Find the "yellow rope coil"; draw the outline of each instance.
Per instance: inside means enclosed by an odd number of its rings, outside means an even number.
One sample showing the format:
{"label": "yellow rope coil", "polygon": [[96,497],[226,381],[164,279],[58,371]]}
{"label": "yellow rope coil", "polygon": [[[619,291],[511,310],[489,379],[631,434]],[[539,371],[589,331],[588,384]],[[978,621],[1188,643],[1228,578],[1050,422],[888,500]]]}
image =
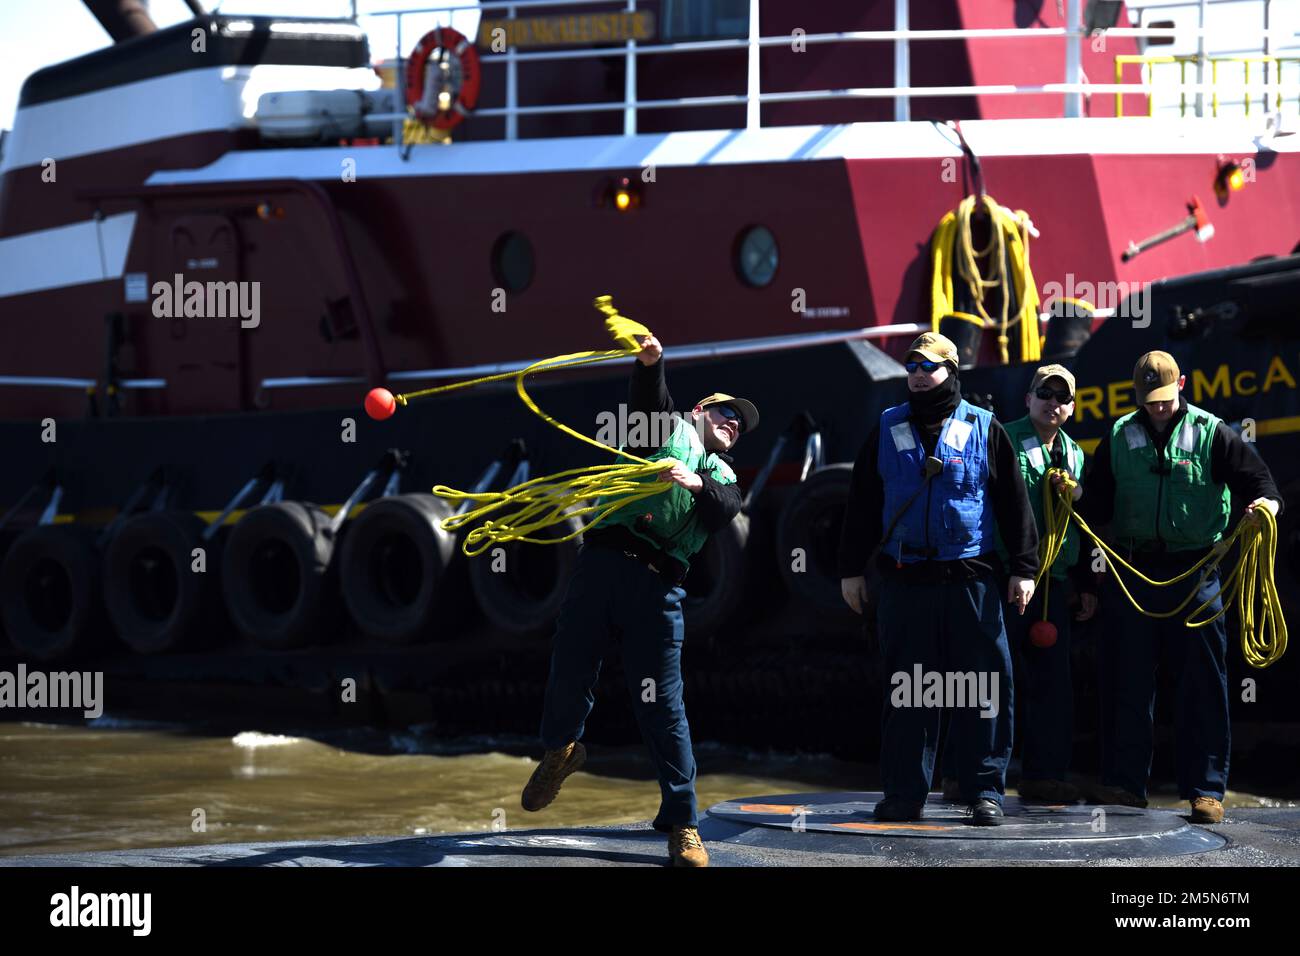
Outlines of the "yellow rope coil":
{"label": "yellow rope coil", "polygon": [[[1229,536],[1219,541],[1198,563],[1168,581],[1156,581],[1141,573],[1101,539],[1074,510],[1072,491],[1077,482],[1064,470],[1052,468],[1043,484],[1045,533],[1040,545],[1040,568],[1035,584],[1044,579],[1063,546],[1071,520],[1102,550],[1125,597],[1140,614],[1158,619],[1171,618],[1183,611],[1196,596],[1201,582],[1224,560],[1234,541],[1239,544],[1238,560],[1230,573],[1220,581],[1219,591],[1182,619],[1188,628],[1202,627],[1214,622],[1236,603],[1244,660],[1251,666],[1261,670],[1280,660],[1286,650],[1288,632],[1275,582],[1275,566],[1278,531],[1274,515],[1263,507],[1246,514]],[[1119,572],[1121,567],[1148,585],[1161,588],[1178,584],[1200,571],[1202,576],[1180,605],[1165,613],[1144,610],[1132,595]],[[1195,620],[1220,596],[1223,600],[1220,610],[1204,620]],[[1051,479],[1054,474],[1064,477],[1060,489],[1055,489]],[[1044,589],[1044,620],[1048,595]]]}
{"label": "yellow rope coil", "polygon": [[[1043,483],[1044,515],[1046,530],[1039,543],[1039,571],[1034,583],[1036,593],[1040,582],[1046,581],[1047,585],[1042,590],[1043,620],[1048,621],[1048,603],[1050,588],[1050,571],[1064,547],[1072,509],[1063,503],[1062,497],[1072,498],[1072,491],[1077,483],[1070,474],[1062,469],[1050,469]],[[1062,485],[1063,495],[1053,495],[1053,475],[1062,475],[1066,482]],[[1057,508],[1063,508],[1063,514]]]}
{"label": "yellow rope coil", "polygon": [[[1029,262],[1029,215],[1023,210],[1010,210],[986,195],[978,196],[967,197],[942,219],[932,238],[932,322],[935,332],[944,316],[954,314],[954,278],[962,281],[968,288],[981,324],[998,330],[999,358],[1004,365],[1010,361],[1010,327],[1019,324],[1019,362],[1037,361],[1041,356],[1042,339],[1037,318],[1039,299]],[[971,220],[980,208],[990,216],[990,241],[983,250],[975,250]],[[993,288],[1001,293],[1001,309],[998,318],[990,316],[984,306],[986,295]],[[1018,312],[1012,316],[1009,305],[1013,293],[1018,300]],[[989,275],[986,279],[979,267],[982,260],[987,260]]]}
{"label": "yellow rope coil", "polygon": [[[394,396],[397,403],[405,406],[413,399],[513,378],[519,398],[532,412],[562,432],[602,450],[636,462],[588,466],[539,477],[499,492],[464,492],[440,484],[432,489],[433,493],[448,500],[478,502],[478,507],[442,520],[441,528],[452,533],[474,524],[461,545],[466,556],[474,556],[497,544],[515,541],[550,545],[573,539],[621,507],[669,490],[669,483],[644,481],[647,477],[669,469],[677,462],[667,459],[650,462],[628,452],[608,447],[568,427],[543,411],[528,394],[524,381],[529,375],[621,359],[641,352],[640,339],[652,333],[643,325],[617,313],[609,296],[597,297],[594,305],[606,315],[605,328],[622,349],[580,352],[543,359],[517,371],[497,374]],[[536,537],[544,529],[597,512],[594,518],[575,531],[560,537]],[[600,507],[594,502],[601,497],[618,499]]]}

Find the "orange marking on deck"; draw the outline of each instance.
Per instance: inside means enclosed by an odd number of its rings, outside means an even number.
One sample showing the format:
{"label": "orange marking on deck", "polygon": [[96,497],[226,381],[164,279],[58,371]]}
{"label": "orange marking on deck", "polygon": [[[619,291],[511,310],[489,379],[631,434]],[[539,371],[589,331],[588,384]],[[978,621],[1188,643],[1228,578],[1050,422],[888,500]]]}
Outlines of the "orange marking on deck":
{"label": "orange marking on deck", "polygon": [[739,807],[740,812],[755,813],[791,813],[804,807],[792,805],[750,804],[744,804]]}
{"label": "orange marking on deck", "polygon": [[832,827],[857,830],[877,831],[900,830],[921,830],[944,831],[954,828],[950,826],[897,823],[868,823],[850,822],[830,824]]}

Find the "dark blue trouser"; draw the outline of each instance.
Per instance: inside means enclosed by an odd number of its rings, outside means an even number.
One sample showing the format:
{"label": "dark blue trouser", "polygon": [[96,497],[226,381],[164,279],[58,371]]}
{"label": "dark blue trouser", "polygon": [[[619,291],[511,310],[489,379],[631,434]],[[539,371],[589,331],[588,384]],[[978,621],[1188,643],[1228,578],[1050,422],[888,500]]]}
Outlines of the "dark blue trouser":
{"label": "dark blue trouser", "polygon": [[[1145,798],[1152,763],[1154,708],[1157,666],[1168,667],[1176,689],[1175,722],[1177,784],[1180,797],[1189,800],[1201,795],[1221,799],[1226,789],[1230,748],[1230,727],[1226,661],[1227,635],[1224,617],[1205,627],[1189,628],[1182,623],[1187,614],[1220,589],[1217,573],[1203,584],[1193,602],[1173,618],[1157,619],[1140,615],[1119,590],[1111,573],[1104,575],[1102,602],[1104,613],[1098,646],[1100,672],[1103,782]],[[1195,578],[1167,588],[1153,588],[1126,574],[1125,579],[1135,599],[1147,610],[1168,611],[1186,596]],[[1167,558],[1153,568],[1143,568],[1147,576],[1164,581],[1193,563],[1199,552],[1179,563]],[[1203,619],[1223,606],[1219,598],[1197,619]]]}
{"label": "dark blue trouser", "polygon": [[[977,684],[989,695],[985,705],[967,695],[966,706],[953,707],[951,722],[956,769],[964,800],[972,803],[981,797],[1003,803],[1006,769],[1011,750],[1012,706],[1011,665],[1002,613],[1002,593],[992,574],[973,579],[933,583],[910,582],[898,577],[888,579],[881,589],[878,607],[879,638],[884,687],[882,727],[881,770],[884,795],[912,802],[925,801],[933,775],[942,706],[916,705],[916,697],[906,693],[915,686],[918,666],[922,674],[938,673],[947,685],[949,675],[976,675]],[[996,715],[989,705],[996,697]]]}
{"label": "dark blue trouser", "polygon": [[669,586],[643,563],[617,550],[587,546],[581,550],[558,617],[541,727],[542,743],[547,750],[558,749],[581,737],[594,703],[593,691],[604,656],[617,640],[636,722],[656,768],[661,791],[661,805],[653,826],[666,831],[673,826],[697,825],[696,768],[684,706],[680,661],[684,633],[681,603],[685,590]]}
{"label": "dark blue trouser", "polygon": [[[1025,780],[1065,780],[1072,754],[1073,722],[1073,693],[1070,666],[1071,624],[1068,582],[1054,578],[1050,586],[1047,619],[1057,627],[1057,642],[1049,648],[1036,647],[1029,640],[1030,627],[1042,618],[1042,584],[1022,616],[1009,609],[1004,613],[1008,644],[1017,658],[1015,675],[1016,721],[1023,729],[1023,741],[1021,778]],[[944,778],[957,778],[957,761],[951,731],[945,743],[942,766]]]}

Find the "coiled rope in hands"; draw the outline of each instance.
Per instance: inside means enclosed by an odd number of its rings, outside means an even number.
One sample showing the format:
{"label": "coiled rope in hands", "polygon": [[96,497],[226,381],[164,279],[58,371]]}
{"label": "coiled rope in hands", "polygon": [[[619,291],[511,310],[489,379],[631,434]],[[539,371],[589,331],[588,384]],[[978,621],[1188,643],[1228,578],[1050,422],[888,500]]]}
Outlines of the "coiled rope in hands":
{"label": "coiled rope in hands", "polygon": [[[395,403],[404,407],[412,400],[513,378],[519,398],[532,412],[565,434],[631,462],[588,466],[539,477],[501,491],[465,492],[441,484],[431,489],[435,495],[454,501],[472,501],[478,506],[442,520],[441,527],[451,533],[472,525],[461,546],[465,554],[472,557],[495,545],[516,541],[538,544],[555,544],[573,539],[620,508],[669,490],[670,483],[647,480],[677,464],[670,458],[651,462],[620,449],[612,448],[578,432],[544,412],[526,391],[525,380],[531,375],[626,358],[641,352],[641,339],[652,334],[647,327],[618,313],[610,296],[597,297],[593,305],[606,315],[605,328],[620,348],[603,351],[585,351],[543,359],[521,369],[394,396]],[[576,530],[559,537],[538,537],[543,530],[594,513],[594,517]]]}
{"label": "coiled rope in hands", "polygon": [[[1278,533],[1276,518],[1267,508],[1257,508],[1245,515],[1231,534],[1214,545],[1193,567],[1166,581],[1154,581],[1128,563],[1089,527],[1073,508],[1073,489],[1077,482],[1063,469],[1051,469],[1043,484],[1045,534],[1040,546],[1040,569],[1037,581],[1043,578],[1062,549],[1070,522],[1075,521],[1082,533],[1095,542],[1107,558],[1121,591],[1140,614],[1163,620],[1179,614],[1191,603],[1204,580],[1223,562],[1234,541],[1239,544],[1237,561],[1214,595],[1183,617],[1188,628],[1208,626],[1225,613],[1232,604],[1236,603],[1244,660],[1251,666],[1261,670],[1280,660],[1286,650],[1288,631],[1274,579]],[[1202,572],[1195,586],[1178,606],[1167,612],[1151,612],[1140,606],[1125,584],[1119,568],[1135,575],[1141,581],[1153,587],[1169,587]],[[1195,620],[1222,596],[1222,607],[1209,618]],[[1063,477],[1058,489],[1051,480],[1053,474]],[[1044,592],[1044,622],[1047,614],[1047,596]]]}

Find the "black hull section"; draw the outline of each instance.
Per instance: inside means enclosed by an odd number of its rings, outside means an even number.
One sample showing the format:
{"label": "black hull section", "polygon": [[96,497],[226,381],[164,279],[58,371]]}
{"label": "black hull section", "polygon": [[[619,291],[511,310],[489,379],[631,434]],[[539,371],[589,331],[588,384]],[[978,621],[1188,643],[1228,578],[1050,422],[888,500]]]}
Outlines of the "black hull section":
{"label": "black hull section", "polygon": [[[507,383],[413,402],[384,423],[370,420],[359,406],[320,411],[177,419],[92,419],[57,423],[56,442],[42,444],[40,424],[5,423],[0,432],[14,467],[5,475],[0,500],[8,508],[52,467],[65,490],[60,512],[100,525],[161,465],[174,480],[170,508],[215,513],[270,460],[287,472],[285,499],[332,505],[344,501],[389,447],[411,452],[400,491],[427,492],[437,483],[467,489],[514,438],[525,441],[533,476],[614,459],[565,437],[526,409]],[[184,653],[139,655],[111,636],[69,659],[29,667],[102,669],[111,715],[238,723],[255,718],[260,726],[429,725],[441,736],[535,733],[548,666],[550,634],[505,634],[480,615],[471,615],[425,644],[394,648],[365,638],[350,622],[315,646],[277,651],[258,646],[229,628],[215,645]],[[874,656],[865,652],[858,626],[832,626],[784,594],[777,571],[774,525],[800,471],[805,447],[801,433],[786,444],[786,452],[753,510],[747,553],[760,568],[748,584],[753,603],[717,634],[688,630],[687,673],[694,721],[705,738],[790,750],[845,751],[867,757],[875,746]],[[754,397],[764,423],[737,446],[737,466],[747,487],[788,424],[808,414],[820,429],[826,462],[850,460],[884,407],[900,400],[905,386],[900,365],[869,344],[852,342],[778,353],[668,363],[668,385],[681,408],[716,390]],[[614,414],[627,399],[628,360],[578,376],[565,373],[534,378],[531,394],[548,414],[593,437],[599,413]],[[603,716],[592,721],[590,739],[613,744],[638,739],[631,714],[619,704],[626,685],[613,660],[596,688]],[[834,722],[797,720],[830,700],[841,702]],[[357,703],[340,701],[339,683],[349,677],[357,681]],[[0,644],[0,666],[12,670],[20,658],[12,644]],[[344,418],[355,420],[356,442],[343,442]],[[43,498],[22,516],[33,518]]]}
{"label": "black hull section", "polygon": [[[41,443],[38,423],[0,424],[7,460],[0,500],[8,508],[51,466],[66,488],[63,511],[106,519],[158,465],[167,465],[177,480],[173,507],[215,512],[269,460],[292,468],[284,497],[324,504],[342,503],[388,447],[412,452],[401,491],[426,491],[438,482],[466,489],[513,438],[525,440],[534,476],[602,460],[598,453],[560,435],[521,406],[509,383],[412,403],[387,422],[373,422],[356,408],[187,419],[60,421],[56,443]],[[508,636],[475,618],[431,644],[408,648],[379,647],[348,630],[323,646],[273,653],[234,638],[201,653],[141,657],[108,640],[94,662],[107,671],[110,709],[144,715],[308,724],[432,725],[440,735],[534,734],[547,667],[548,640]],[[1300,457],[1293,452],[1300,421],[1300,326],[1293,319],[1300,259],[1295,256],[1154,285],[1148,326],[1111,318],[1069,363],[1079,380],[1081,409],[1071,433],[1087,444],[1129,406],[1132,362],[1145,350],[1165,347],[1188,374],[1188,398],[1232,422],[1257,429],[1258,446],[1290,504],[1282,515],[1278,581],[1290,620],[1297,621],[1297,515],[1300,511]],[[767,568],[758,600],[727,629],[688,637],[685,663],[692,724],[699,738],[751,746],[871,757],[878,744],[880,684],[874,648],[854,625],[833,624],[784,591],[777,574],[774,524],[797,476],[803,443],[794,443],[754,511],[750,547]],[[747,486],[789,421],[807,411],[821,428],[827,463],[851,461],[881,410],[905,396],[901,366],[868,344],[858,343],[669,364],[669,386],[683,406],[717,389],[755,398],[765,424],[738,446],[738,467]],[[1232,702],[1240,752],[1260,780],[1286,765],[1275,730],[1292,719],[1289,704],[1300,684],[1294,652],[1264,673],[1246,668],[1237,645],[1235,613],[1230,615],[1230,684],[1258,680],[1258,703]],[[615,413],[626,398],[626,363],[593,372],[536,380],[533,395],[549,414],[588,434],[596,433],[598,413]],[[1090,628],[1083,626],[1074,642],[1080,770],[1093,760],[1096,689]],[[637,740],[616,664],[603,673],[590,733],[597,744]],[[964,391],[990,397],[1001,419],[1020,417],[1030,367],[964,370]],[[339,703],[339,681],[350,676],[358,680],[358,705]],[[356,442],[341,441],[346,417],[356,420]]]}
{"label": "black hull section", "polygon": [[[59,420],[54,442],[42,442],[42,423],[0,423],[0,444],[10,465],[0,477],[0,508],[12,505],[52,467],[65,488],[62,510],[67,513],[115,511],[157,466],[167,466],[176,480],[172,506],[195,511],[217,511],[267,462],[278,462],[288,474],[285,498],[328,504],[342,503],[388,447],[411,452],[402,491],[428,491],[437,483],[467,489],[514,437],[525,440],[534,476],[581,465],[616,461],[560,433],[533,414],[517,399],[512,381],[418,400],[381,423],[369,419],[361,406],[365,388],[358,386],[355,406],[311,411],[192,417]],[[784,427],[797,415],[807,411],[821,428],[827,461],[851,459],[880,411],[903,396],[902,367],[870,345],[852,343],[721,359],[668,364],[668,385],[679,408],[688,410],[697,399],[716,391],[753,397],[762,410],[763,426],[736,446],[740,469],[761,466]],[[530,392],[544,411],[578,431],[595,437],[600,414],[616,414],[626,401],[630,359],[592,372],[543,374],[530,380]],[[344,441],[345,419],[354,420],[355,441]],[[409,383],[410,392],[428,384]]]}

